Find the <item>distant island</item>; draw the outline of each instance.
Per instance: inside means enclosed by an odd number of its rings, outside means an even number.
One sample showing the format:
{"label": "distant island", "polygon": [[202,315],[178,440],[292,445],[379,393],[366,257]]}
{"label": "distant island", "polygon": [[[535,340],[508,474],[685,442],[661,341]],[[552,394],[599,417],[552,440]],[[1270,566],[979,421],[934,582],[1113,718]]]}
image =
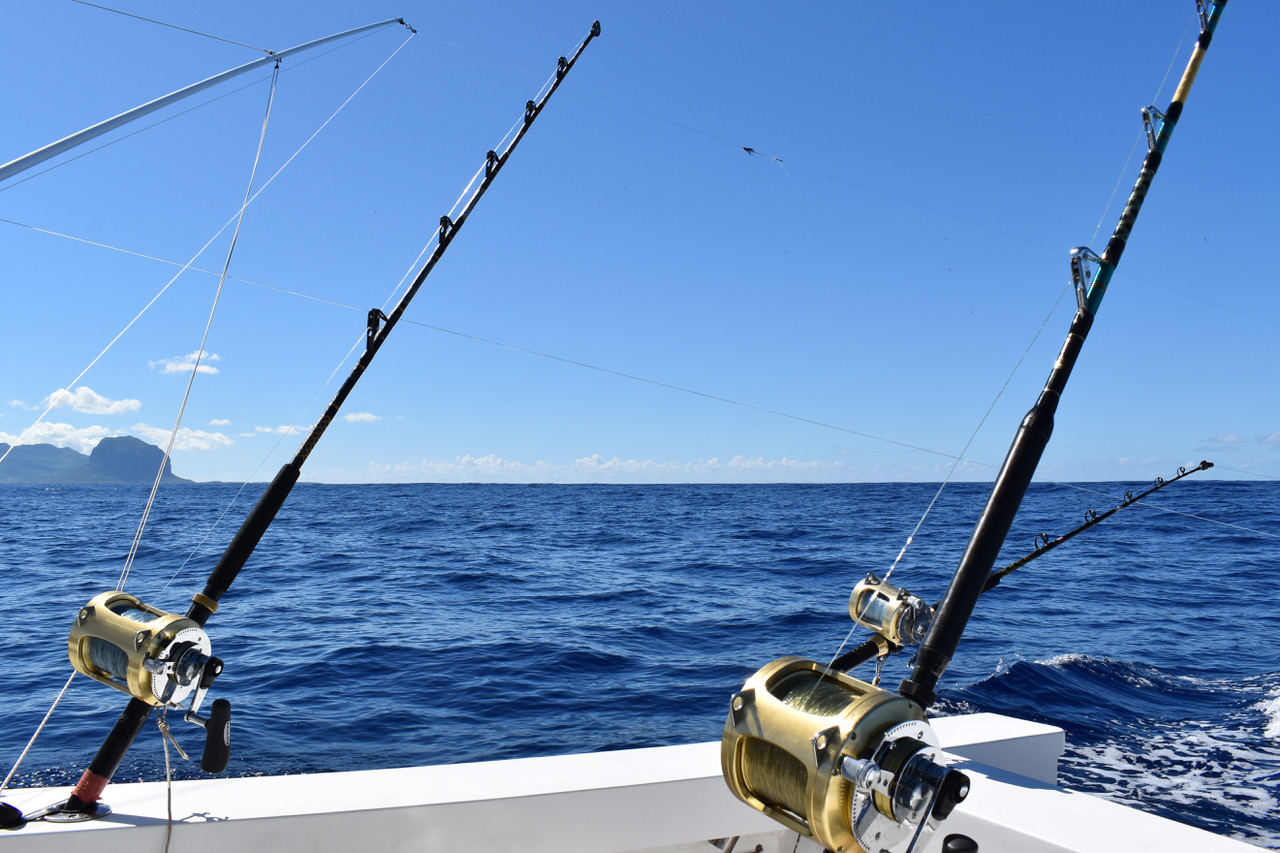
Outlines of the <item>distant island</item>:
{"label": "distant island", "polygon": [[[47,444],[16,446],[0,465],[0,484],[104,484],[108,485],[151,484],[163,456],[162,449],[131,436],[103,438],[89,455]],[[162,483],[188,483],[193,482],[176,476],[172,472],[170,462],[165,460]],[[8,444],[0,443],[0,456],[10,449]]]}

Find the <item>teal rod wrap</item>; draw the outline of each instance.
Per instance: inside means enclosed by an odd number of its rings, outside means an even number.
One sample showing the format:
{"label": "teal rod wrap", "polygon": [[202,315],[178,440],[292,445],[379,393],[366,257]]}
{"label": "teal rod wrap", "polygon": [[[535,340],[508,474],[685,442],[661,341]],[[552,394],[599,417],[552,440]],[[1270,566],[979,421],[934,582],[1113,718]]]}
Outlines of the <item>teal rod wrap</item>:
{"label": "teal rod wrap", "polygon": [[1227,1],[1219,0],[1208,4],[1210,11],[1205,19],[1200,36],[1169,107],[1159,122],[1159,127],[1118,223],[1101,258],[1097,275],[1087,291],[1086,309],[1090,315],[1095,315],[1122,255],[1128,239],[1182,111],[1185,102]]}

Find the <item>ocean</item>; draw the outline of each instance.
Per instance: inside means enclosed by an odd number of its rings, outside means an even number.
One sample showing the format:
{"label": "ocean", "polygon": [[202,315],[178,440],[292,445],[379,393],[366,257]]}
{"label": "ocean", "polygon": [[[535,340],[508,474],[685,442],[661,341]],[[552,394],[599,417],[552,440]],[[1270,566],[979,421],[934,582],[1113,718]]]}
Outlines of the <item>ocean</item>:
{"label": "ocean", "polygon": [[[847,594],[869,570],[883,575],[936,491],[936,484],[823,485],[299,485],[207,628],[226,669],[211,695],[229,699],[233,710],[231,775],[257,775],[464,762],[717,740],[730,695],[755,669],[783,654],[830,660],[850,630]],[[994,710],[1059,725],[1068,733],[1059,783],[1280,851],[1280,484],[1212,481],[1197,474],[1120,513],[1018,571],[981,600],[943,683],[936,714]],[[74,615],[93,595],[114,587],[147,493],[143,488],[9,486],[0,490],[4,617],[0,646],[0,762],[7,771],[69,674],[65,643]],[[262,488],[196,484],[163,488],[126,589],[152,605],[181,613]],[[12,782],[13,786],[73,783],[126,702],[121,693],[78,677]],[[892,577],[930,602],[942,595],[989,487],[950,484]],[[1149,483],[1033,484],[998,565],[1032,551],[1041,532],[1057,536]],[[163,779],[165,762],[156,726],[149,724],[115,779]],[[204,733],[174,718],[174,733],[196,755]],[[909,671],[903,654],[884,667],[891,688]],[[179,778],[201,775],[194,760],[175,769]]]}

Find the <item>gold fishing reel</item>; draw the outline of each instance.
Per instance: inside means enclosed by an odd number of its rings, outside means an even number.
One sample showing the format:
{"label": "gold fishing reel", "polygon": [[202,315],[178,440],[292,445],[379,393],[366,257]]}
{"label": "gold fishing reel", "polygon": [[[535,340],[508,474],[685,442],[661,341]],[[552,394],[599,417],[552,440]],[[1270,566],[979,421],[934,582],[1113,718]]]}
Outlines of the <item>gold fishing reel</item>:
{"label": "gold fishing reel", "polygon": [[898,646],[908,646],[917,644],[923,639],[933,621],[933,609],[919,597],[879,579],[873,574],[868,574],[866,578],[856,585],[849,598],[849,611],[853,620]]}
{"label": "gold fishing reel", "polygon": [[79,611],[69,637],[68,650],[71,663],[77,671],[154,706],[178,707],[195,691],[192,713],[198,710],[204,691],[221,670],[221,661],[212,657],[209,638],[201,626],[193,620],[157,609],[124,592],[108,591],[95,597]]}
{"label": "gold fishing reel", "polygon": [[201,769],[214,774],[223,772],[229,763],[230,737],[230,705],[226,699],[216,699],[207,718],[198,714],[209,687],[224,668],[221,660],[212,656],[209,638],[201,625],[191,618],[171,614],[148,605],[129,594],[111,590],[95,597],[79,611],[68,639],[68,655],[75,670],[155,707],[178,708],[191,698],[183,719],[205,729],[205,745],[201,760]]}
{"label": "gold fishing reel", "polygon": [[732,793],[745,803],[836,853],[860,851],[906,853],[924,845],[937,826],[968,793],[968,778],[943,764],[938,739],[920,707],[910,700],[800,657],[783,657],[761,668],[732,699],[722,738],[722,772]]}

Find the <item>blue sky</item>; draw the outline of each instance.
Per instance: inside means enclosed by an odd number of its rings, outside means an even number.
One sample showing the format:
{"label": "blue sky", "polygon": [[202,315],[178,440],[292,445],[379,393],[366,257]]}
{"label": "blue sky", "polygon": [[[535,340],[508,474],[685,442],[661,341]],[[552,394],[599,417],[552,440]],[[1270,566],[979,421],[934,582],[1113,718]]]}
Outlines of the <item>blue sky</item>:
{"label": "blue sky", "polygon": [[[1194,42],[1194,2],[925,4],[581,3],[119,3],[121,9],[273,50],[399,15],[420,31],[249,207],[174,454],[175,472],[197,480],[267,479],[301,442],[289,425],[313,423],[341,379],[325,384],[363,334],[366,309],[383,305],[477,167],[596,17],[604,27],[472,217],[304,470],[304,479],[329,481],[792,482],[939,480],[962,451],[959,479],[990,479],[1060,347],[1072,308],[1066,257],[1076,244],[1102,250],[1142,158],[1140,107],[1167,104]],[[1208,457],[1221,477],[1280,477],[1280,408],[1273,393],[1280,300],[1272,254],[1277,184],[1267,148],[1280,119],[1266,107],[1280,6],[1239,2],[1229,7],[1059,412],[1041,480],[1149,480]],[[200,271],[181,276],[72,390],[67,385],[174,275],[235,214],[246,187],[268,93],[265,72],[218,90],[225,96],[135,135],[23,182],[0,185],[0,269],[4,295],[0,441],[14,441],[50,403],[59,403],[26,438],[87,450],[104,435],[133,434],[161,444],[174,422],[218,279]],[[2,162],[260,53],[62,0],[9,5],[0,58],[6,93]],[[408,35],[393,27],[310,61],[285,64],[255,186],[274,173]],[[195,263],[206,270],[222,267],[228,230]]]}

